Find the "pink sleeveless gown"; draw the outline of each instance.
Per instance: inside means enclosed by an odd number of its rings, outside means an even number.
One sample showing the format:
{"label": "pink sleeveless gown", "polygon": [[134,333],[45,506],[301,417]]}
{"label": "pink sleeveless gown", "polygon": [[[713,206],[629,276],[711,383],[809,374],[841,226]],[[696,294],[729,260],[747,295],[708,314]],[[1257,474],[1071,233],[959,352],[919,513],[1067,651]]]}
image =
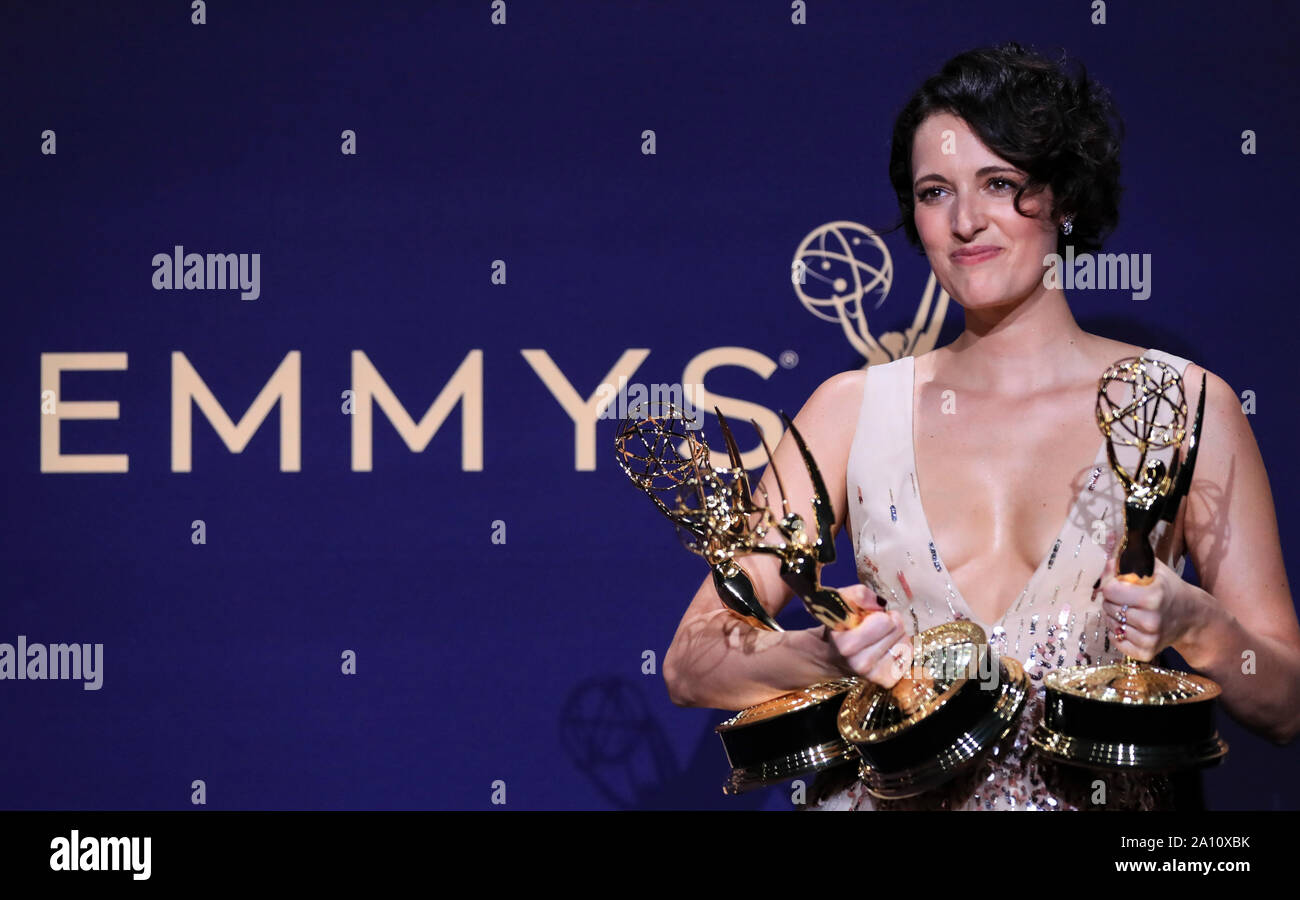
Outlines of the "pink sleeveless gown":
{"label": "pink sleeveless gown", "polygon": [[[1102,614],[1102,592],[1093,588],[1124,526],[1124,490],[1109,466],[1100,430],[1094,463],[1058,534],[1020,594],[998,622],[979,621],[953,585],[924,514],[918,493],[913,442],[914,357],[870,367],[847,467],[848,515],[859,579],[906,616],[911,634],[952,620],[972,620],[985,630],[995,653],[1019,659],[1030,678],[1030,690],[1019,722],[968,773],[932,792],[904,800],[886,801],[869,794],[850,765],[817,777],[810,791],[810,810],[933,809],[993,810],[1168,809],[1174,800],[1167,777],[1122,772],[1100,773],[1056,765],[1037,754],[1028,737],[1043,715],[1043,675],[1057,668],[1122,660]],[[1189,360],[1150,349],[1143,355],[1167,364],[1183,375]],[[1117,447],[1117,457],[1130,473],[1136,472],[1137,448]],[[1154,546],[1171,525],[1161,521],[1151,538]],[[1168,447],[1154,454],[1169,466],[1174,450]],[[1182,575],[1186,558],[1180,553],[1173,568]],[[1187,394],[1199,397],[1199,385],[1184,385]],[[1189,402],[1189,429],[1195,413]]]}

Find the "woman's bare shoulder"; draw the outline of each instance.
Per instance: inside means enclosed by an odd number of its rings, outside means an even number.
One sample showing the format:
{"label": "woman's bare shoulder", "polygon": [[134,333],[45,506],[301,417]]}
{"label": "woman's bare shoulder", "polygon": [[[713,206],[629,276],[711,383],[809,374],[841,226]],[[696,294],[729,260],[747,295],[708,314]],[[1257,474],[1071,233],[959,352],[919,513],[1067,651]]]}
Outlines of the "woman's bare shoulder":
{"label": "woman's bare shoulder", "polygon": [[1130,357],[1139,357],[1146,353],[1148,348],[1125,342],[1095,335],[1091,335],[1097,346],[1099,353],[1108,366],[1111,362]]}
{"label": "woman's bare shoulder", "polygon": [[822,440],[846,444],[851,439],[852,425],[856,423],[865,393],[867,369],[856,369],[837,373],[824,380],[813,392],[795,417],[801,431],[812,441],[811,435],[815,435]]}
{"label": "woman's bare shoulder", "polygon": [[1206,408],[1204,426],[1209,427],[1224,428],[1239,432],[1250,428],[1244,417],[1241,397],[1222,377],[1193,361],[1189,361],[1182,375],[1184,399],[1187,404],[1190,416],[1194,416],[1200,401],[1202,380],[1205,382]]}
{"label": "woman's bare shoulder", "polygon": [[814,390],[810,403],[816,398],[823,404],[841,406],[860,401],[865,386],[868,369],[853,369],[836,373],[825,380]]}
{"label": "woman's bare shoulder", "polygon": [[[1204,375],[1207,385],[1207,401],[1212,404],[1218,399],[1221,405],[1226,397],[1229,403],[1235,401],[1236,395],[1223,379],[1213,372],[1203,367],[1194,361],[1190,359],[1182,375],[1185,398],[1189,404],[1190,408],[1194,410],[1199,399],[1201,380]],[[1145,348],[1126,342],[1093,336],[1098,342],[1098,350],[1101,359],[1107,365],[1122,358],[1140,356],[1146,352]]]}

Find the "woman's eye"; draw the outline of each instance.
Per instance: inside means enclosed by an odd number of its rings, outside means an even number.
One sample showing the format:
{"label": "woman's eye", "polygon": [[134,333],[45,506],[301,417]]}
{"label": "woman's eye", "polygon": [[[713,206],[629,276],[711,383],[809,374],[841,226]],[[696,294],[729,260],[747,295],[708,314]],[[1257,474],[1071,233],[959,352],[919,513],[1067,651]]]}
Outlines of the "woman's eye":
{"label": "woman's eye", "polygon": [[[996,193],[1004,193],[1017,190],[1019,185],[1011,180],[1004,178],[993,178],[987,183]],[[924,202],[936,199],[944,189],[937,186],[931,186],[918,191],[916,195],[918,200]]]}

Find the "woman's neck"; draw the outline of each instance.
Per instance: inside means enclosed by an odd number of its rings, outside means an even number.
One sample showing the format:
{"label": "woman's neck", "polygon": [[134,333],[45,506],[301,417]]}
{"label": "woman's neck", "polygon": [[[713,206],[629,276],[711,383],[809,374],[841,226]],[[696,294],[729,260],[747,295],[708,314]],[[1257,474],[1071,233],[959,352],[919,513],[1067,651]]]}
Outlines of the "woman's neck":
{"label": "woman's neck", "polygon": [[965,328],[958,338],[944,347],[945,365],[972,389],[996,393],[1015,393],[1043,390],[1077,382],[1080,376],[1088,377],[1095,365],[1092,353],[1096,338],[1080,329],[1061,290],[1043,292],[1015,306],[965,310]]}

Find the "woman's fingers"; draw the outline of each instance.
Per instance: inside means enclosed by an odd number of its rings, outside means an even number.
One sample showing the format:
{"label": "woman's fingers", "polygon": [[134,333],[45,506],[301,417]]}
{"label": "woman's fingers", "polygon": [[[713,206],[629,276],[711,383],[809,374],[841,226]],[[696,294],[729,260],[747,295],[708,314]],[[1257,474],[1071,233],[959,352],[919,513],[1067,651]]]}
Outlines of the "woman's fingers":
{"label": "woman's fingers", "polygon": [[1160,618],[1155,612],[1130,606],[1113,603],[1107,600],[1103,602],[1103,610],[1112,627],[1112,632],[1116,628],[1122,626],[1129,632],[1139,632],[1154,636],[1159,634]]}
{"label": "woman's fingers", "polygon": [[900,611],[883,609],[884,605],[873,591],[863,583],[836,589],[845,600],[867,614],[855,628],[831,632],[831,638],[839,652],[858,675],[886,687],[891,687],[909,671],[912,662],[913,648],[907,633],[905,619]]}
{"label": "woman's fingers", "polygon": [[863,612],[868,613],[877,611],[883,607],[875,593],[870,588],[863,584],[859,584],[836,589],[840,596]]}
{"label": "woman's fingers", "polygon": [[859,625],[850,629],[832,632],[832,639],[840,653],[847,659],[891,635],[895,638],[890,643],[896,642],[898,635],[894,633],[901,630],[901,616],[887,611],[878,611],[866,615]]}
{"label": "woman's fingers", "polygon": [[889,651],[882,657],[865,676],[871,681],[879,684],[887,688],[892,687],[909,671],[913,660],[913,652],[912,643],[907,640],[902,640],[890,647]]}
{"label": "woman's fingers", "polygon": [[897,663],[905,659],[904,665],[910,664],[910,642],[906,640],[906,635],[900,615],[886,612],[870,617],[888,621],[890,627],[882,633],[877,638],[846,657],[854,670],[874,681],[888,676],[887,669],[890,663]]}
{"label": "woman's fingers", "polygon": [[832,632],[832,638],[841,654],[857,674],[881,685],[892,686],[911,668],[912,649],[901,613],[894,611],[880,611],[866,616],[863,622],[855,628],[845,631]]}

